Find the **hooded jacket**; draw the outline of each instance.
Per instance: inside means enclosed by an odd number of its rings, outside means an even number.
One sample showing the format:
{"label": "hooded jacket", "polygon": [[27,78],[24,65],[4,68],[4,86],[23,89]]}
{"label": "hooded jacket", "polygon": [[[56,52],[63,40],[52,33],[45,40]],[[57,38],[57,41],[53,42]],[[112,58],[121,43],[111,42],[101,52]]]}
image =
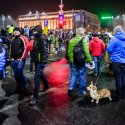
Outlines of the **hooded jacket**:
{"label": "hooded jacket", "polygon": [[110,55],[110,60],[113,62],[121,63],[125,63],[125,33],[123,32],[118,32],[113,36],[115,37],[112,37],[109,44],[107,48],[107,51]]}
{"label": "hooded jacket", "polygon": [[47,38],[43,35],[41,34],[40,36],[40,33],[38,38],[37,36],[34,40],[32,53],[32,57],[33,61],[37,64],[42,63],[47,63],[48,55],[48,49]]}
{"label": "hooded jacket", "polygon": [[8,30],[8,33],[11,34],[13,33],[14,27],[15,26],[10,26]]}
{"label": "hooded jacket", "polygon": [[[75,37],[74,38],[70,40],[68,47],[68,58],[70,62],[73,62],[74,58],[73,60],[73,52],[75,45],[83,38],[79,35],[75,35],[77,36]],[[86,61],[89,63],[91,63],[92,60],[89,52],[88,47],[87,40],[85,39],[83,39],[83,42],[82,42],[84,50],[86,57]]]}
{"label": "hooded jacket", "polygon": [[95,37],[90,41],[89,46],[89,50],[91,55],[94,56],[102,56],[102,52],[103,53],[105,49],[105,45],[103,41],[97,37]]}
{"label": "hooded jacket", "polygon": [[35,38],[33,43],[32,56],[33,57],[31,57],[36,64],[45,63],[47,63],[48,55],[48,48],[47,39],[42,33],[42,28],[39,24],[38,26],[34,27],[34,30],[38,31],[36,32],[38,33],[34,34]]}

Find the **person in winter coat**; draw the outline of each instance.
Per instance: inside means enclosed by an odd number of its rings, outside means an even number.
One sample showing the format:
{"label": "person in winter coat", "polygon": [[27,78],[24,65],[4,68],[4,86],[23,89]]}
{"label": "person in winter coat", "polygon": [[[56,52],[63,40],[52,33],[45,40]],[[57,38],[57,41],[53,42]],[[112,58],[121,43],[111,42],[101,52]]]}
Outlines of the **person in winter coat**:
{"label": "person in winter coat", "polygon": [[116,87],[117,97],[119,99],[125,99],[125,33],[123,31],[121,26],[116,26],[114,29],[115,35],[114,33],[114,37],[112,37],[109,44],[107,48],[107,52],[109,53],[111,62],[112,62],[113,69],[115,80]]}
{"label": "person in winter coat", "polygon": [[56,33],[55,38],[55,44],[56,54],[58,52],[59,44],[58,35]]}
{"label": "person in winter coat", "polygon": [[56,43],[55,37],[52,31],[50,33],[50,53],[53,54],[55,53],[55,41]]}
{"label": "person in winter coat", "polygon": [[[86,86],[86,68],[85,64],[86,60],[88,63],[92,63],[92,61],[89,51],[87,41],[84,37],[85,33],[85,29],[81,27],[80,27],[76,29],[76,36],[72,39],[70,41],[68,47],[68,58],[70,63],[72,63],[72,75],[68,91],[69,96],[70,95],[74,94],[72,93],[74,89],[76,86],[78,79],[79,81],[78,94],[79,96],[83,96],[84,94],[84,93]],[[84,62],[81,62],[83,63],[79,66],[77,66],[76,62],[75,64],[74,55],[74,49],[78,42],[79,43],[81,41],[82,39],[82,44],[84,51],[86,58],[87,59],[83,60]],[[79,63],[78,61],[77,63]]]}
{"label": "person in winter coat", "polygon": [[30,31],[28,26],[26,25],[24,28],[24,34],[27,38],[28,40],[29,38],[29,31]]}
{"label": "person in winter coat", "polygon": [[95,63],[95,67],[94,72],[95,76],[98,76],[100,72],[100,60],[103,53],[105,49],[105,44],[100,38],[99,40],[98,33],[96,32],[94,33],[93,34],[93,39],[90,41],[89,46],[89,50],[91,55],[92,55],[94,63]]}
{"label": "person in winter coat", "polygon": [[61,36],[60,37],[60,34],[58,39],[59,45],[58,52],[62,52],[63,46],[63,40]]}
{"label": "person in winter coat", "polygon": [[33,32],[35,39],[34,37],[34,41],[33,50],[32,50],[34,55],[33,56],[35,64],[37,64],[37,67],[34,78],[34,89],[33,96],[29,104],[32,106],[37,104],[39,92],[40,90],[40,84],[42,80],[44,85],[43,91],[45,91],[49,88],[49,84],[46,78],[45,77],[43,72],[45,67],[46,67],[48,56],[48,49],[47,38],[46,36],[42,34],[42,29],[41,25],[38,25],[34,27]]}
{"label": "person in winter coat", "polygon": [[16,81],[17,85],[15,90],[14,93],[23,93],[23,94],[27,93],[28,84],[25,77],[23,72],[25,64],[26,58],[27,54],[28,56],[29,48],[29,42],[27,38],[25,36],[21,35],[21,33],[20,28],[16,27],[14,28],[14,32],[13,34],[14,36],[11,41],[11,52],[10,54],[12,61],[13,59],[12,63],[12,67]]}
{"label": "person in winter coat", "polygon": [[1,81],[4,77],[5,78],[6,75],[5,72],[6,58],[6,50],[2,43],[3,42],[1,38],[0,39],[0,79]]}
{"label": "person in winter coat", "polygon": [[12,35],[14,30],[14,26],[12,25],[11,25],[8,30],[8,34],[11,36]]}

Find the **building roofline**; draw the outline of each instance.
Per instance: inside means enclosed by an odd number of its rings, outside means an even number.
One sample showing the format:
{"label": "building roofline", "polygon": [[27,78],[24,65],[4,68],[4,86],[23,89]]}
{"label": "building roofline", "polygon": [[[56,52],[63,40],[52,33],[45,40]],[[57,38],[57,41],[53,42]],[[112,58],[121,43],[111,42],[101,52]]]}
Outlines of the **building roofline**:
{"label": "building roofline", "polygon": [[[83,10],[84,9],[79,10],[75,10],[71,9],[73,10],[64,11],[63,10],[64,14],[70,13],[74,13],[75,15],[75,13],[84,12],[87,14],[95,17],[98,18],[98,16],[97,15],[87,11]],[[40,13],[39,16],[50,15],[57,14],[57,16],[59,12],[58,11],[56,12],[47,12],[44,14]],[[27,16],[32,17],[36,16],[36,14],[29,14],[31,15],[25,14],[27,15],[19,15],[18,18],[19,18],[29,17]]]}

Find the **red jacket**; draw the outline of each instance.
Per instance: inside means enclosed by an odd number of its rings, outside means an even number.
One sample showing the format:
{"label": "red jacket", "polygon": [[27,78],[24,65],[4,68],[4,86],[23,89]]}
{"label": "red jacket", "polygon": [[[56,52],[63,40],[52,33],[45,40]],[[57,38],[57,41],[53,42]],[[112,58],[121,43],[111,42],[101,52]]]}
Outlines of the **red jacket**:
{"label": "red jacket", "polygon": [[89,46],[89,50],[91,55],[94,56],[101,56],[105,49],[105,43],[100,39],[97,37],[95,37],[90,41]]}
{"label": "red jacket", "polygon": [[28,54],[28,53],[30,50],[30,45],[28,39],[24,36],[22,34],[20,38],[23,40],[24,44],[24,50],[23,54],[21,58],[21,60],[24,60]]}

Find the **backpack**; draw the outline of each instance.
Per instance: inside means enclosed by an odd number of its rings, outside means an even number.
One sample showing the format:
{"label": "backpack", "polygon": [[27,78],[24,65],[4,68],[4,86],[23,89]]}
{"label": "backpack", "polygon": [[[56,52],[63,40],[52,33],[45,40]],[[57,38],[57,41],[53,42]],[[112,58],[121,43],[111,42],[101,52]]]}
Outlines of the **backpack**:
{"label": "backpack", "polygon": [[75,46],[73,50],[73,61],[76,66],[81,66],[85,63],[86,57],[82,43],[83,41],[83,37]]}

